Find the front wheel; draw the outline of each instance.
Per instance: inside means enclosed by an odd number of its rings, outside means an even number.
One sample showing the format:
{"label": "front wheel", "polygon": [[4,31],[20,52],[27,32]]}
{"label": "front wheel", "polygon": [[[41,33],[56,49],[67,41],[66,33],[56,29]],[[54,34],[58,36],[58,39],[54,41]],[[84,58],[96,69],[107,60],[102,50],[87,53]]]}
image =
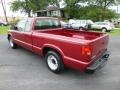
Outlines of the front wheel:
{"label": "front wheel", "polygon": [[45,55],[45,59],[48,67],[52,72],[57,73],[61,73],[59,72],[63,71],[64,67],[62,60],[62,59],[59,54],[53,51],[47,51],[49,52]]}
{"label": "front wheel", "polygon": [[17,48],[17,44],[14,43],[12,37],[9,37],[9,43],[11,48],[16,49]]}

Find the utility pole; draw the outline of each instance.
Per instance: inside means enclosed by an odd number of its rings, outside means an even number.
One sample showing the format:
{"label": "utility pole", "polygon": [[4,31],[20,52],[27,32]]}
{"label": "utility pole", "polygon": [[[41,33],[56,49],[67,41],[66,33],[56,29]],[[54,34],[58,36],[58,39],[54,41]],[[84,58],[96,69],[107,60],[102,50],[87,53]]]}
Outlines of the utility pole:
{"label": "utility pole", "polygon": [[1,0],[1,2],[3,10],[5,17],[6,22],[8,22],[6,11],[6,9],[4,5],[5,4],[5,0],[3,4],[3,0]]}

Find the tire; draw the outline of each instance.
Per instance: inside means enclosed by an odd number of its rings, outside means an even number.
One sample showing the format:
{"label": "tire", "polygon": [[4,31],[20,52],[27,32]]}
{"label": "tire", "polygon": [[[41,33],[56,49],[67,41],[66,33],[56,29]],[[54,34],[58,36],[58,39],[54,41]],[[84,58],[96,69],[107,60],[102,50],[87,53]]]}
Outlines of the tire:
{"label": "tire", "polygon": [[102,32],[107,32],[107,29],[106,28],[102,28]]}
{"label": "tire", "polygon": [[94,74],[96,72],[93,70],[86,70],[85,73],[90,74]]}
{"label": "tire", "polygon": [[10,35],[9,39],[9,43],[11,48],[16,49],[18,47],[17,44],[14,43],[12,37]]}
{"label": "tire", "polygon": [[83,27],[79,27],[79,30],[82,31],[83,31]]}
{"label": "tire", "polygon": [[46,63],[48,68],[49,68],[49,70],[57,74],[62,72],[64,70],[64,66],[62,60],[62,59],[59,54],[53,51],[48,51],[48,52],[45,56]]}

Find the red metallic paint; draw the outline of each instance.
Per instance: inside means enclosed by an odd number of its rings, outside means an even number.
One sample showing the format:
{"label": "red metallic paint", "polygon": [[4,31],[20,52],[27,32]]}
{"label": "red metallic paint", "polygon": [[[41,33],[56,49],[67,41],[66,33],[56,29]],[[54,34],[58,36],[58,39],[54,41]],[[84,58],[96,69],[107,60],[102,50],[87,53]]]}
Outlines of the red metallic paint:
{"label": "red metallic paint", "polygon": [[[90,32],[81,31],[67,30],[61,29],[63,28],[49,29],[39,30],[35,31],[34,28],[34,23],[36,19],[45,19],[43,18],[33,18],[32,30],[29,32],[21,32],[13,30],[9,30],[8,34],[10,34],[13,38],[15,43],[38,54],[43,55],[43,50],[46,46],[47,47],[51,48],[57,51],[62,56],[63,60],[63,62],[66,66],[83,71],[89,66],[91,65],[93,61],[97,59],[107,48],[109,37],[108,35],[104,33]],[[82,55],[82,47],[87,45],[92,48],[91,53],[91,55]],[[51,19],[53,18],[48,18]]]}

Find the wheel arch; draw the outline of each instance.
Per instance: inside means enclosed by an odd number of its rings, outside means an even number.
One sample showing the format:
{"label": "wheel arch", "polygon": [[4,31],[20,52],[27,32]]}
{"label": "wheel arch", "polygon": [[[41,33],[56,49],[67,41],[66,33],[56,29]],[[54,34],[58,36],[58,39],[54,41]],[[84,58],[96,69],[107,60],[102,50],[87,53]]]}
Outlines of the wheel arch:
{"label": "wheel arch", "polygon": [[107,28],[105,27],[100,28],[102,29],[106,29],[107,31]]}
{"label": "wheel arch", "polygon": [[81,28],[83,28],[83,26],[79,26],[79,30]]}
{"label": "wheel arch", "polygon": [[60,48],[54,45],[49,45],[51,44],[47,45],[49,44],[45,45],[44,46],[42,49],[42,55],[45,56],[45,54],[49,51],[54,51],[60,55],[62,59],[64,58],[64,54]]}

